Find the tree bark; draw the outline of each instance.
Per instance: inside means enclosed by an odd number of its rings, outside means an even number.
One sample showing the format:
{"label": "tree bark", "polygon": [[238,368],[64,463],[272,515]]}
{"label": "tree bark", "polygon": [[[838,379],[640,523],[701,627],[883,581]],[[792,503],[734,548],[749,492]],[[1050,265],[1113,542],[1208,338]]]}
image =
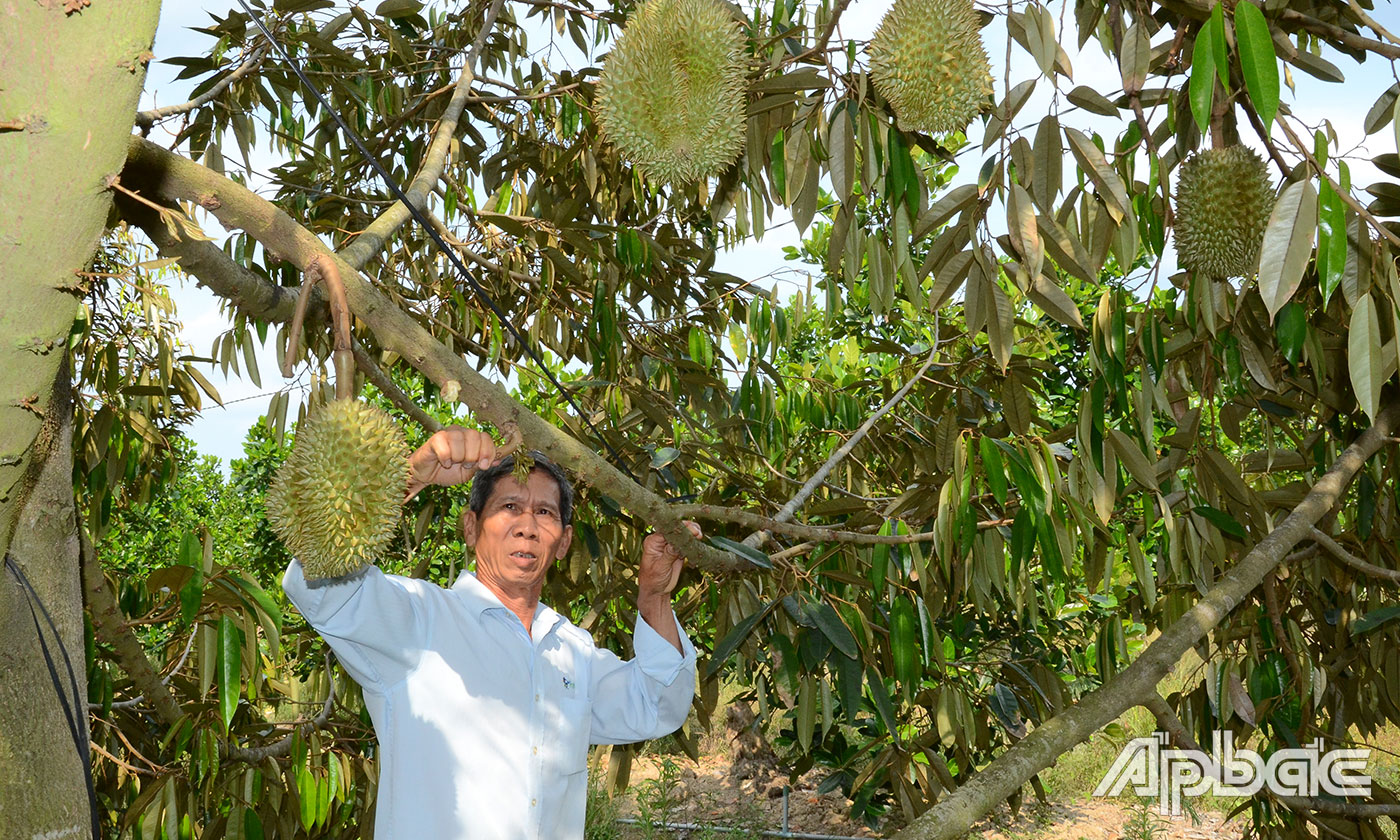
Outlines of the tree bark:
{"label": "tree bark", "polygon": [[895,836],[897,840],[949,840],[967,833],[972,823],[1015,792],[1036,774],[1051,765],[1057,758],[1132,707],[1149,702],[1159,684],[1184,653],[1216,626],[1249,594],[1301,539],[1309,538],[1314,524],[1339,500],[1347,485],[1370,457],[1387,445],[1400,422],[1400,402],[1391,402],[1377,417],[1374,425],[1347,448],[1297,507],[1191,608],[1118,675],[1036,729]]}
{"label": "tree bark", "polygon": [[[121,169],[159,14],[159,0],[100,1],[69,13],[61,0],[0,0],[0,219],[0,273],[4,286],[4,304],[0,308],[0,555],[12,555],[57,625],[57,640],[40,614],[39,621],[82,740],[86,738],[86,693],[81,592],[72,488],[72,409],[63,362],[82,287],[80,272],[90,263],[110,210],[109,182]],[[0,832],[9,837],[81,838],[90,832],[85,760],[79,753],[41,651],[25,592],[7,569],[0,580],[0,750]],[[59,643],[70,658],[79,697],[73,693]]]}

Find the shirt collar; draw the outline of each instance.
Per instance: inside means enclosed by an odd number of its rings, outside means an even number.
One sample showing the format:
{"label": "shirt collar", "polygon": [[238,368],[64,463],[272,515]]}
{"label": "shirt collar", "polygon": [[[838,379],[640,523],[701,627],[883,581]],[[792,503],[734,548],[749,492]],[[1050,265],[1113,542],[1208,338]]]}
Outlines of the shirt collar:
{"label": "shirt collar", "polygon": [[[461,594],[475,615],[480,616],[489,610],[494,609],[509,611],[500,600],[495,593],[478,580],[472,572],[464,570],[452,586],[453,591]],[[542,603],[538,602],[532,619],[532,636],[537,640],[542,638],[563,618],[557,612]]]}

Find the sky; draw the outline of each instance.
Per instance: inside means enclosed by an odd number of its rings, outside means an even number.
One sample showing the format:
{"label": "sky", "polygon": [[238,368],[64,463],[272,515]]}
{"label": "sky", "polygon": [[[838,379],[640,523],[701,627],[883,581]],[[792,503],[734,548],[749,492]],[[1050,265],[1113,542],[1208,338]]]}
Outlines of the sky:
{"label": "sky", "polygon": [[[1364,159],[1397,149],[1395,135],[1387,128],[1366,138],[1361,123],[1374,100],[1395,80],[1388,65],[1373,58],[1360,66],[1324,47],[1323,56],[1342,68],[1348,77],[1346,84],[1330,84],[1295,71],[1296,96],[1284,87],[1281,97],[1301,120],[1312,126],[1329,119],[1343,149]],[[224,407],[208,401],[201,415],[186,430],[200,453],[220,458],[225,471],[230,460],[241,456],[243,437],[264,411],[281,381],[270,339],[258,352],[261,388],[245,378],[223,376],[215,365],[206,373],[224,398]],[[202,0],[198,2],[166,1],[163,6],[141,108],[186,101],[192,82],[173,80],[179,68],[161,63],[161,59],[197,54],[207,48],[210,38],[189,28],[210,23],[209,12],[224,14],[237,4],[232,0]],[[751,240],[718,256],[715,268],[752,281],[761,278],[760,285],[771,289],[775,282],[806,286],[806,282],[784,258],[783,247],[799,245],[799,236],[781,207],[761,240]],[[199,354],[207,353],[212,342],[231,326],[213,293],[187,280],[170,288],[183,328],[182,338]],[[1075,84],[1085,84],[1108,93],[1121,87],[1118,69],[1092,39],[1083,51],[1070,51]],[[840,34],[844,39],[868,40],[893,0],[854,0],[842,16]],[[999,97],[1005,65],[1005,29],[999,16],[984,32]],[[1051,109],[1057,91],[1043,78],[1017,121],[1032,120]],[[959,182],[974,179],[983,157],[974,122],[972,141],[959,158]],[[1011,76],[1013,84],[1035,73],[1033,61],[1018,45],[1011,49]],[[1373,16],[1390,30],[1400,30],[1400,7],[1382,2]],[[1369,164],[1352,160],[1353,182],[1364,185],[1381,177]],[[178,127],[177,122],[152,130],[151,139],[159,143]],[[207,216],[200,219],[207,233],[217,238],[224,234],[216,221]],[[1117,132],[1118,120],[1098,117],[1104,132]],[[560,49],[578,56],[571,42],[564,36]],[[531,36],[532,46],[552,31],[543,29]],[[1061,97],[1073,86],[1061,80],[1058,93]],[[1093,126],[1093,120],[1076,120],[1076,126]],[[1057,14],[1062,3],[1054,1],[1049,8]],[[377,4],[373,0],[362,5],[370,12]]]}

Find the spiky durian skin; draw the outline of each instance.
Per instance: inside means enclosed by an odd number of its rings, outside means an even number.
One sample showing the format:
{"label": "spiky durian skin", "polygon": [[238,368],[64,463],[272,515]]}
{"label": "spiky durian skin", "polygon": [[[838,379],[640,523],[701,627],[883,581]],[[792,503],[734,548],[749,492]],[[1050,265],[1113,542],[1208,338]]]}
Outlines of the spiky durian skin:
{"label": "spiky durian skin", "polygon": [[310,415],[298,428],[292,452],[276,474],[265,501],[272,528],[302,565],[307,579],[338,577],[358,571],[379,559],[397,527],[409,473],[407,442],[398,424],[382,410],[351,399],[331,401]]}
{"label": "spiky durian skin", "polygon": [[1211,149],[1195,154],[1182,165],[1178,178],[1174,234],[1179,265],[1216,278],[1245,276],[1256,271],[1263,236],[1275,202],[1275,192],[1269,181],[1265,162],[1255,151],[1242,146],[1233,146],[1221,149]]}
{"label": "spiky durian skin", "polygon": [[896,114],[900,129],[934,135],[963,130],[984,106],[993,89],[989,60],[980,36],[977,16],[970,0],[895,0],[869,43],[871,77]]}
{"label": "spiky durian skin", "polygon": [[735,161],[743,145],[746,127],[746,76],[743,33],[725,5],[717,0],[647,0],[634,12],[602,70],[594,103],[602,134],[648,177],[663,182],[693,182],[719,173]]}

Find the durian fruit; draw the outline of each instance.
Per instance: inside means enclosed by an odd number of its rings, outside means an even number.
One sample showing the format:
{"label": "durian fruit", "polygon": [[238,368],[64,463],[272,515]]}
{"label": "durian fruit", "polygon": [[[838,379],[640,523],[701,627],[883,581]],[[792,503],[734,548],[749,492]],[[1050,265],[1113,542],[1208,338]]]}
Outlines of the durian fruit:
{"label": "durian fruit", "polygon": [[1256,270],[1263,236],[1275,202],[1275,193],[1268,179],[1265,161],[1255,152],[1241,145],[1198,152],[1182,165],[1178,178],[1174,235],[1180,266],[1220,279],[1248,275]]}
{"label": "durian fruit", "polygon": [[993,89],[989,60],[980,36],[978,19],[971,0],[895,0],[869,43],[870,72],[877,89],[892,106],[901,130],[937,134],[963,130],[984,106]]}
{"label": "durian fruit", "polygon": [[296,347],[313,285],[323,279],[329,295],[335,336],[336,399],[317,408],[299,425],[291,453],[277,472],[266,496],[266,510],[274,531],[302,565],[306,578],[312,580],[353,574],[379,559],[397,528],[410,470],[408,446],[401,428],[386,412],[354,399],[355,366],[351,347],[350,312],[335,261],[318,255],[308,266],[290,329],[289,347],[284,355],[284,376],[291,376]]}
{"label": "durian fruit", "polygon": [[332,400],[311,414],[298,428],[292,452],[277,472],[266,499],[267,513],[274,530],[301,564],[308,580],[352,574],[377,560],[386,549],[397,527],[409,474],[409,455],[405,436],[396,422],[384,411],[352,398]]}
{"label": "durian fruit", "polygon": [[646,0],[632,15],[602,69],[594,103],[602,134],[650,179],[678,183],[693,182],[721,172],[735,160],[743,145],[746,127],[746,70],[744,58],[744,34],[722,0]]}

